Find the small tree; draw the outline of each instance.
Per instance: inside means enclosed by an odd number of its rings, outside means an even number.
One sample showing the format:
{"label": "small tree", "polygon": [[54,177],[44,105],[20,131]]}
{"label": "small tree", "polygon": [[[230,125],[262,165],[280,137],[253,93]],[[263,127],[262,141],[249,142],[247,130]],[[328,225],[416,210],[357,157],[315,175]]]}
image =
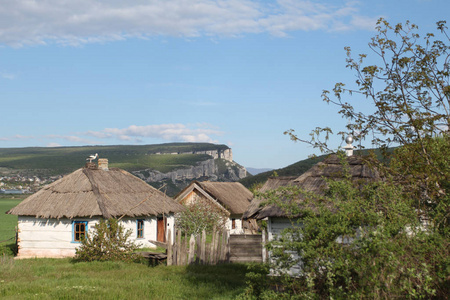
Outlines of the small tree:
{"label": "small tree", "polygon": [[[399,185],[391,180],[368,183],[357,187],[349,175],[338,181],[328,180],[329,188],[325,196],[312,194],[295,187],[285,187],[277,191],[266,194],[269,203],[275,204],[283,209],[287,215],[301,216],[301,218],[291,218],[292,226],[284,231],[278,238],[268,243],[274,269],[284,276],[284,293],[301,298],[333,298],[337,299],[360,298],[386,299],[395,298],[420,298],[441,297],[448,293],[449,243],[446,237],[432,231],[424,231],[413,204],[414,200],[408,196]],[[285,273],[295,264],[301,264],[301,272],[296,278],[292,278]],[[300,207],[295,200],[302,194],[302,203]],[[343,162],[345,168],[345,158]]]}
{"label": "small tree", "polygon": [[[301,219],[292,219],[293,226],[269,245],[277,270],[289,268],[296,261],[291,254],[296,253],[302,262],[302,272],[295,278],[285,277],[284,292],[291,296],[314,299],[321,298],[371,298],[375,299],[406,298],[446,298],[450,292],[449,226],[450,212],[450,165],[447,160],[450,155],[450,52],[449,39],[444,22],[437,22],[438,30],[442,33],[443,41],[435,39],[434,34],[426,34],[422,40],[417,32],[417,26],[409,23],[392,26],[381,18],[377,27],[378,33],[368,45],[380,59],[380,65],[363,65],[367,55],[361,54],[358,59],[352,58],[350,48],[346,48],[348,67],[356,72],[356,88],[348,88],[342,83],[337,83],[333,90],[333,98],[328,90],[323,92],[323,100],[338,106],[340,115],[349,120],[348,132],[340,132],[343,136],[351,132],[357,142],[368,138],[387,155],[386,148],[392,146],[400,146],[393,152],[389,165],[377,164],[386,176],[384,182],[369,183],[362,188],[356,186],[348,177],[338,181],[328,181],[329,189],[325,196],[313,195],[294,187],[288,187],[266,195],[270,203],[277,204],[291,215],[302,215]],[[309,140],[299,138],[292,129],[286,132],[295,141],[305,142],[326,152],[336,152],[327,145],[328,137],[333,131],[329,128],[315,128]],[[369,101],[373,105],[366,111],[358,111],[346,98],[356,94]],[[299,207],[295,200],[300,192],[305,200],[305,204]],[[285,201],[279,201],[281,192]]]}
{"label": "small tree", "polygon": [[106,221],[102,219],[94,226],[94,230],[82,239],[81,245],[76,251],[75,260],[80,261],[131,261],[136,258],[133,252],[138,249],[139,245],[134,244],[134,242],[128,240],[128,239],[132,233],[130,230],[125,231],[124,227],[120,224],[117,219],[111,218]]}
{"label": "small tree", "polygon": [[[369,47],[380,60],[379,64],[368,65],[364,64],[368,56],[361,53],[357,59],[353,58],[350,47],[346,47],[347,55],[347,67],[355,71],[357,79],[353,88],[349,88],[343,83],[337,83],[333,89],[332,98],[330,91],[323,91],[323,100],[337,106],[341,116],[348,119],[347,132],[338,132],[342,135],[352,133],[356,141],[369,140],[388,157],[390,152],[384,151],[391,146],[402,146],[393,155],[393,162],[385,172],[395,176],[397,181],[408,187],[405,191],[417,200],[413,203],[420,215],[431,220],[436,229],[447,230],[450,217],[450,206],[448,193],[450,178],[450,165],[447,159],[450,155],[450,42],[445,21],[437,22],[437,28],[441,34],[442,40],[436,39],[433,33],[426,34],[422,39],[417,32],[418,27],[408,22],[391,26],[385,19],[380,19],[376,27],[378,34],[369,42]],[[311,140],[300,139],[292,129],[285,132],[295,141],[305,142],[326,152],[332,152],[327,142],[332,131],[329,127],[318,128],[310,134]],[[365,99],[368,107],[365,111],[356,109],[348,98],[353,95],[358,95]],[[358,148],[364,148],[360,142]]]}
{"label": "small tree", "polygon": [[190,235],[192,234],[196,235],[200,234],[204,230],[211,233],[214,227],[218,230],[224,229],[228,218],[228,214],[222,209],[217,206],[206,201],[201,199],[197,199],[193,204],[186,205],[186,210],[182,211],[176,215],[176,226],[181,229],[183,233]]}

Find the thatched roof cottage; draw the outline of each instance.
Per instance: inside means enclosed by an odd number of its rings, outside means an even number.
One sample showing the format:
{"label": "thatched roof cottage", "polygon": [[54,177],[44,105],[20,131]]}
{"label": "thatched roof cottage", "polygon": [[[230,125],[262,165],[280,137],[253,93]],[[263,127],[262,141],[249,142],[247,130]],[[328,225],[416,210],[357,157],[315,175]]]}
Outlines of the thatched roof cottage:
{"label": "thatched roof cottage", "polygon": [[[327,185],[326,178],[337,180],[342,179],[344,175],[343,166],[341,160],[338,156],[333,154],[328,157],[323,161],[318,163],[299,177],[270,177],[260,190],[260,192],[265,192],[285,186],[296,186],[307,192],[311,192],[317,195],[323,195],[327,189]],[[294,226],[300,225],[302,215],[294,215],[274,204],[265,204],[266,199],[256,196],[243,216],[244,219],[251,218],[259,220],[267,220],[268,241],[271,241],[285,229]],[[380,176],[378,172],[367,165],[362,157],[356,156],[346,157],[352,181],[356,184],[363,184],[370,181],[380,180]],[[279,199],[282,201],[294,201],[300,208],[305,205],[305,201],[303,194],[299,194],[297,198],[293,199]],[[287,272],[292,275],[301,271],[301,264],[296,264]],[[310,206],[308,208],[315,208]]]}
{"label": "thatched roof cottage", "polygon": [[[344,176],[343,168],[341,160],[337,155],[333,154],[328,157],[323,161],[318,163],[298,177],[270,177],[259,191],[264,192],[276,189],[283,186],[297,186],[303,190],[319,195],[323,195],[327,188],[326,179],[331,179],[338,180]],[[262,219],[267,218],[284,218],[291,217],[288,212],[273,204],[261,206],[266,199],[259,197],[255,197],[243,217],[248,218]],[[366,182],[380,179],[379,173],[367,165],[362,157],[358,156],[345,157],[348,163],[351,180],[356,183]],[[295,200],[300,207],[304,200],[301,194]]]}
{"label": "thatched roof cottage", "polygon": [[87,163],[85,168],[81,168],[66,176],[46,186],[39,191],[24,200],[6,213],[18,215],[18,258],[37,257],[69,257],[74,256],[75,250],[80,243],[83,235],[87,234],[100,219],[115,218],[121,218],[121,224],[132,231],[131,238],[146,247],[154,246],[149,240],[165,241],[167,228],[171,228],[173,233],[174,219],[174,213],[181,211],[183,207],[172,199],[126,171],[115,168],[108,168],[107,160],[100,158],[99,163],[100,167],[93,163]]}
{"label": "thatched roof cottage", "polygon": [[242,215],[247,209],[254,195],[245,187],[241,183],[235,182],[203,182],[193,181],[175,197],[175,200],[181,204],[188,205],[200,200],[204,200],[224,210],[229,217],[226,224],[226,228],[233,234],[245,233],[242,221]]}

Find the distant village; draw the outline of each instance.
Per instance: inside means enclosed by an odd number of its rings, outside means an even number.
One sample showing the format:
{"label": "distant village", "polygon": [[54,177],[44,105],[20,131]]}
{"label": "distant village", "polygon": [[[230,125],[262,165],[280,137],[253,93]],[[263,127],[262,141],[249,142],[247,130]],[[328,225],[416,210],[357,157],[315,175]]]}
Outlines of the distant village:
{"label": "distant village", "polygon": [[47,177],[29,176],[25,176],[18,174],[8,176],[4,176],[0,177],[0,194],[30,194],[35,192],[39,190],[43,186],[50,183],[62,178],[62,175],[53,176]]}

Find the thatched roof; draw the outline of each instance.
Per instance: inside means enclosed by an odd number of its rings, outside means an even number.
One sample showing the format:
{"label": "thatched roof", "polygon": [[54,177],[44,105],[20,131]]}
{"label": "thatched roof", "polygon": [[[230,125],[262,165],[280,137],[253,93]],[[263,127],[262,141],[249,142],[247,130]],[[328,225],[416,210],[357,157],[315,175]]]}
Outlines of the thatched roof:
{"label": "thatched roof", "polygon": [[[282,186],[289,186],[287,185],[297,186],[306,191],[311,192],[317,195],[323,195],[327,188],[327,184],[325,178],[329,178],[338,180],[343,178],[343,167],[340,158],[336,155],[331,155],[322,162],[319,162],[306,172],[300,176],[295,178],[289,177],[276,177],[270,178],[260,190],[260,192],[265,192],[276,189]],[[379,180],[380,176],[378,172],[369,167],[362,157],[358,156],[351,156],[347,158],[350,173],[353,182],[361,181],[365,182]],[[260,197],[255,197],[248,209],[242,217],[246,219],[251,218],[262,219],[268,217],[287,217],[286,211],[275,205],[260,206],[266,200]],[[295,200],[300,206],[303,200],[301,195]]]}
{"label": "thatched roof", "polygon": [[293,181],[299,177],[297,176],[279,176],[275,177],[269,177],[267,181],[265,183],[259,190],[259,192],[265,192],[279,188],[279,187],[292,185],[292,181]]}
{"label": "thatched roof", "polygon": [[[298,176],[279,176],[275,177],[269,177],[265,183],[259,190],[260,193],[264,193],[273,190],[286,186],[294,185],[294,180],[298,178]],[[255,214],[261,210],[261,204],[263,201],[263,199],[259,197],[255,197],[250,204],[243,216],[244,219],[253,218]]]}
{"label": "thatched roof", "polygon": [[247,209],[254,195],[245,187],[241,183],[235,182],[208,182],[210,181],[202,182],[194,181],[174,198],[180,202],[191,192],[195,189],[197,189],[206,194],[203,195],[211,198],[216,201],[232,214],[243,214]]}
{"label": "thatched roof", "polygon": [[41,218],[74,218],[100,216],[105,218],[126,216],[131,217],[166,214],[180,211],[184,208],[172,199],[140,179],[121,169],[113,168],[107,170],[82,168],[44,187],[39,191],[25,199],[18,205],[7,212],[9,214],[28,216],[33,216]]}

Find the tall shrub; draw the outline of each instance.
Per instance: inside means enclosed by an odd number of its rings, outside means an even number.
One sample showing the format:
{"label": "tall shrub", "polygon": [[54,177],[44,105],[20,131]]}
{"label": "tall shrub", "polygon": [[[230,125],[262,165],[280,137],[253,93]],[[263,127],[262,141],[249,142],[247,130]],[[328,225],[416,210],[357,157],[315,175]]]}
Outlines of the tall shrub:
{"label": "tall shrub", "polygon": [[224,229],[227,221],[228,217],[227,213],[222,209],[217,206],[206,201],[201,199],[197,199],[193,204],[186,205],[186,210],[181,212],[176,215],[176,227],[182,230],[183,233],[189,235],[193,234],[196,235],[200,234],[204,230],[210,233],[215,227],[217,231],[218,230]]}
{"label": "tall shrub", "polygon": [[76,249],[75,261],[131,261],[136,258],[134,252],[139,246],[128,239],[132,233],[130,230],[125,231],[124,227],[119,223],[117,219],[111,218],[106,221],[102,219],[95,226],[93,231],[88,233],[82,240],[80,247]]}

